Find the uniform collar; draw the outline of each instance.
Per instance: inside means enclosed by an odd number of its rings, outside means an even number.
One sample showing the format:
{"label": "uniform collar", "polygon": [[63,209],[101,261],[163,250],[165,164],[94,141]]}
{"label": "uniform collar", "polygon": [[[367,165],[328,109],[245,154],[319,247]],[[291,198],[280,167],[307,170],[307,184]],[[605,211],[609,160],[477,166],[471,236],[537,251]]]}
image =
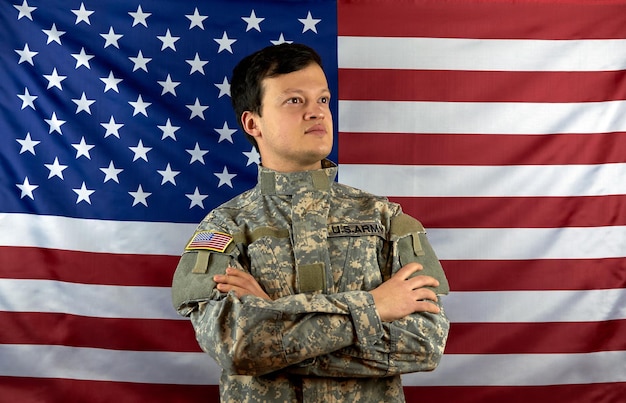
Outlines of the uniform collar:
{"label": "uniform collar", "polygon": [[262,194],[269,195],[292,195],[298,192],[310,190],[324,191],[328,191],[332,182],[335,180],[337,173],[337,165],[325,158],[322,162],[322,169],[299,172],[282,173],[259,166],[258,179],[258,186]]}

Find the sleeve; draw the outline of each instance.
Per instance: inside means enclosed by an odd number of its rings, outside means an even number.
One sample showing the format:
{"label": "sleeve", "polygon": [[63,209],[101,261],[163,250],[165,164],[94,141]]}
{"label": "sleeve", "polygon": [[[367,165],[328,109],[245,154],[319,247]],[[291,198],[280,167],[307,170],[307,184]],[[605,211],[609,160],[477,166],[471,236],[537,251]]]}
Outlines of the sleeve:
{"label": "sleeve", "polygon": [[420,313],[412,314],[401,320],[383,324],[383,337],[376,342],[368,344],[356,343],[340,350],[316,358],[306,365],[299,365],[290,367],[290,371],[295,374],[334,377],[383,377],[415,372],[432,371],[437,367],[443,354],[445,344],[449,329],[449,323],[441,304],[437,304],[442,308],[440,314]]}

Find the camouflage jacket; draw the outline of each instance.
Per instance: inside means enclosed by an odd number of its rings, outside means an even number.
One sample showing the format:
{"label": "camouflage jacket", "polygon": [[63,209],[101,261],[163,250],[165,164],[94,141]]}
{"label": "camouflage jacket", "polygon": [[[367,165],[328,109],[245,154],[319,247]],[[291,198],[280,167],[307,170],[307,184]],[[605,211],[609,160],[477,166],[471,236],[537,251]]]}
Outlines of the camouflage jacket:
{"label": "camouflage jacket", "polygon": [[[220,390],[222,402],[404,402],[400,373],[434,370],[442,356],[450,324],[443,311],[439,314],[417,313],[390,323],[381,321],[375,309],[373,298],[368,291],[374,289],[405,264],[415,261],[425,266],[423,273],[435,277],[441,282],[437,294],[449,292],[446,278],[419,222],[402,212],[399,205],[334,181],[337,167],[324,160],[325,169],[293,173],[280,173],[260,167],[257,186],[210,212],[199,226],[182,256],[174,276],[172,292],[174,306],[182,316],[190,316],[199,344],[222,368]],[[272,300],[268,301],[254,296],[237,297],[232,293],[219,293],[212,279],[213,275],[224,272],[228,265],[252,273]]]}

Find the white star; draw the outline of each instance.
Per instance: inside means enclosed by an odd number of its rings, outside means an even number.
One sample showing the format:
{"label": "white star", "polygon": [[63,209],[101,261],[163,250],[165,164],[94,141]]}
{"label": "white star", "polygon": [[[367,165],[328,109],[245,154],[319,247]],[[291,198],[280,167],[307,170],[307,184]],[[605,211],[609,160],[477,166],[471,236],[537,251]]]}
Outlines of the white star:
{"label": "white star", "polygon": [[119,183],[118,174],[119,174],[124,170],[122,169],[116,169],[114,165],[112,160],[107,168],[100,168],[100,169],[105,175],[104,182],[105,184],[108,180],[112,180],[118,183]]}
{"label": "white star", "polygon": [[20,154],[21,154],[27,151],[31,152],[32,155],[35,155],[35,152],[34,147],[38,145],[41,141],[32,141],[30,133],[27,133],[26,137],[22,140],[18,139],[15,140],[22,145],[20,152]]}
{"label": "white star", "polygon": [[252,29],[256,29],[259,32],[261,32],[260,23],[266,18],[258,18],[255,13],[255,9],[254,11],[253,9],[249,17],[241,17],[247,24],[246,32],[247,32]]}
{"label": "white star", "polygon": [[223,185],[227,185],[233,189],[232,180],[238,174],[230,174],[228,171],[226,166],[224,166],[222,173],[214,173],[214,175],[218,177],[219,181],[218,188],[222,186]]}
{"label": "white star", "polygon": [[250,152],[243,152],[243,153],[248,159],[246,166],[248,166],[254,163],[255,163],[260,166],[260,155],[254,146],[251,150]]}
{"label": "white star", "polygon": [[170,137],[174,140],[176,140],[175,132],[179,129],[181,128],[176,126],[171,125],[170,119],[168,118],[166,122],[166,125],[162,126],[157,126],[163,133],[162,139],[163,141],[166,137]]}
{"label": "white star", "polygon": [[84,111],[91,115],[90,105],[91,106],[94,102],[95,104],[95,100],[90,100],[86,98],[85,92],[83,92],[81,98],[79,99],[72,99],[72,100],[77,106],[76,113],[77,115],[80,111]]}
{"label": "white star", "polygon": [[298,19],[303,25],[303,29],[302,33],[306,32],[306,31],[310,30],[316,33],[317,33],[316,25],[322,20],[320,19],[316,19],[312,18],[311,12],[309,11],[307,15],[306,19]]}
{"label": "white star", "polygon": [[90,66],[89,61],[95,56],[86,54],[85,51],[84,47],[82,47],[80,53],[76,54],[71,54],[76,60],[76,65],[75,69],[78,69],[78,67],[83,66],[88,67],[86,68],[90,69]]}
{"label": "white star", "polygon": [[209,108],[209,106],[205,106],[201,105],[198,98],[196,98],[195,103],[192,105],[186,105],[187,108],[191,110],[191,115],[189,119],[191,120],[192,119],[196,116],[200,117],[203,120],[205,120],[204,113],[205,110]]}
{"label": "white star", "polygon": [[196,51],[195,58],[191,59],[185,61],[192,66],[191,67],[190,75],[197,71],[204,75],[205,74],[204,69],[204,64],[205,66],[208,62],[209,61],[204,61],[200,59],[198,54]]}
{"label": "white star", "polygon": [[105,43],[104,48],[106,48],[111,45],[119,49],[119,47],[118,40],[124,36],[121,34],[115,34],[115,33],[112,26],[111,26],[108,33],[106,34],[101,34],[99,35],[105,39]]}
{"label": "white star", "polygon": [[39,52],[30,51],[28,44],[25,44],[24,49],[22,50],[15,50],[20,56],[20,58],[18,62],[18,64],[20,64],[25,61],[34,66],[34,62],[33,62],[32,58],[38,54]]}
{"label": "white star", "polygon": [[21,197],[21,199],[27,196],[33,200],[34,200],[34,198],[33,191],[40,186],[36,185],[31,185],[27,176],[22,184],[16,184],[16,185],[21,191],[20,199]]}
{"label": "white star", "polygon": [[141,24],[147,27],[147,23],[146,19],[153,14],[151,13],[144,13],[141,7],[141,5],[139,5],[137,11],[135,12],[129,12],[128,14],[133,17],[133,22],[132,27],[136,26],[137,24]]}
{"label": "white star", "polygon": [[90,26],[90,21],[89,19],[90,15],[94,13],[94,11],[86,10],[83,3],[81,2],[80,8],[77,10],[71,10],[76,16],[76,20],[75,25],[79,24],[81,21],[86,23]]}
{"label": "white star", "polygon": [[219,98],[220,98],[224,95],[226,95],[230,96],[230,84],[228,81],[226,76],[225,76],[222,83],[214,84],[220,91],[218,97]]}
{"label": "white star", "polygon": [[218,142],[219,143],[223,141],[223,140],[227,140],[231,143],[233,143],[232,136],[236,131],[236,129],[230,129],[226,121],[225,121],[222,128],[220,129],[214,129],[220,136]]}
{"label": "white star", "polygon": [[190,209],[195,206],[198,206],[204,209],[203,200],[207,198],[208,196],[209,195],[204,195],[199,193],[199,190],[197,186],[193,194],[184,194],[191,200],[190,205]]}
{"label": "white star", "polygon": [[76,204],[77,204],[82,201],[89,203],[87,204],[91,204],[90,197],[95,191],[96,190],[90,190],[86,188],[85,182],[82,182],[81,188],[73,189],[72,189],[77,195],[77,199]]}
{"label": "white star", "polygon": [[15,5],[14,6],[19,12],[18,16],[18,20],[22,18],[23,17],[25,17],[33,21],[33,19],[31,13],[32,12],[38,8],[36,7],[29,7],[27,2],[28,1],[24,0],[21,6]]}
{"label": "white star", "polygon": [[147,67],[147,63],[151,61],[153,59],[151,58],[145,58],[143,55],[141,50],[139,50],[138,55],[137,57],[129,57],[130,60],[134,63],[133,72],[139,69],[146,71],[144,72],[148,72]]}
{"label": "white star", "polygon": [[157,171],[163,178],[161,184],[162,185],[163,185],[167,182],[174,184],[172,185],[176,185],[175,178],[180,172],[181,171],[173,171],[171,168],[169,163],[168,163],[165,170],[157,170]]}
{"label": "white star", "polygon": [[118,84],[124,80],[115,78],[112,71],[110,71],[109,77],[104,77],[99,79],[106,84],[105,85],[104,91],[105,93],[109,90],[111,89],[118,93],[119,93],[119,91],[117,85]]}
{"label": "white star", "polygon": [[232,54],[233,52],[231,46],[231,45],[238,40],[234,39],[229,39],[226,32],[224,31],[221,39],[215,39],[213,40],[219,44],[218,54],[219,53],[224,50],[226,50]]}
{"label": "white star", "polygon": [[86,138],[82,137],[80,143],[76,143],[71,145],[77,150],[76,154],[76,158],[77,160],[80,156],[84,156],[88,159],[92,159],[90,157],[89,151],[93,148],[94,148],[94,145],[90,145],[86,144],[85,139]]}
{"label": "white star", "polygon": [[47,89],[50,89],[52,87],[56,87],[62,90],[62,87],[61,82],[67,78],[67,76],[59,76],[55,67],[51,75],[44,75],[44,77],[48,80],[48,84]]}
{"label": "white star", "polygon": [[34,96],[30,94],[28,88],[25,87],[25,90],[23,95],[19,94],[16,95],[22,100],[22,105],[21,110],[25,109],[27,107],[31,107],[34,111],[35,107],[34,104],[34,100],[38,98],[38,96]]}
{"label": "white star", "polygon": [[170,74],[168,74],[166,80],[164,81],[158,81],[158,84],[162,86],[163,88],[161,95],[163,95],[167,93],[170,93],[176,96],[176,92],[175,89],[179,84],[180,86],[180,82],[176,82],[171,80]]}
{"label": "white star", "polygon": [[55,131],[59,132],[59,134],[62,134],[61,127],[66,121],[61,120],[57,119],[56,114],[54,111],[50,119],[44,119],[46,123],[48,123],[50,127],[49,130],[49,134],[53,133]]}
{"label": "white star", "polygon": [[176,51],[175,42],[179,40],[181,38],[179,37],[172,37],[168,28],[165,36],[157,36],[158,39],[162,41],[162,46],[161,51],[165,50],[166,48],[170,48],[175,51]]}
{"label": "white star", "polygon": [[65,31],[61,31],[57,30],[56,26],[53,22],[51,29],[49,30],[41,30],[48,36],[47,43],[48,44],[49,44],[53,41],[59,43],[57,44],[61,45],[61,42],[60,37],[66,33]]}
{"label": "white star", "polygon": [[147,107],[149,107],[152,103],[147,102],[143,101],[142,97],[140,94],[136,102],[129,101],[129,103],[134,109],[133,116],[138,115],[136,114],[140,113],[147,117]]}
{"label": "white star", "polygon": [[197,6],[194,11],[194,14],[190,15],[184,15],[190,20],[190,24],[189,29],[190,29],[196,26],[204,30],[203,21],[209,16],[201,15],[200,15]]}
{"label": "white star", "polygon": [[206,150],[199,149],[199,145],[196,141],[195,148],[193,149],[186,149],[186,150],[191,156],[190,164],[191,164],[196,161],[201,162],[199,163],[205,164],[204,159],[204,155],[208,153],[210,151]]}
{"label": "white star", "polygon": [[284,43],[289,43],[289,44],[293,43],[293,41],[289,41],[285,39],[283,33],[281,33],[278,40],[274,41],[269,41],[274,45],[278,45]]}
{"label": "white star", "polygon": [[55,157],[53,164],[44,164],[46,168],[50,170],[48,177],[48,179],[52,178],[52,177],[56,176],[63,180],[64,179],[63,174],[63,170],[64,170],[69,166],[65,165],[61,165],[58,160],[58,157]]}
{"label": "white star", "polygon": [[149,147],[145,147],[142,142],[142,140],[139,140],[138,145],[135,147],[129,147],[129,148],[134,154],[133,162],[139,159],[140,158],[147,162],[148,162],[147,153],[153,148]]}
{"label": "white star", "polygon": [[101,127],[102,125],[106,130],[106,132],[104,136],[105,138],[109,136],[109,135],[113,135],[118,138],[120,138],[120,136],[118,130],[125,125],[116,123],[113,116],[112,115],[108,123],[101,123]]}
{"label": "white star", "polygon": [[128,192],[134,199],[132,207],[140,203],[147,207],[147,197],[148,197],[153,193],[146,192],[145,193],[140,184],[136,192]]}

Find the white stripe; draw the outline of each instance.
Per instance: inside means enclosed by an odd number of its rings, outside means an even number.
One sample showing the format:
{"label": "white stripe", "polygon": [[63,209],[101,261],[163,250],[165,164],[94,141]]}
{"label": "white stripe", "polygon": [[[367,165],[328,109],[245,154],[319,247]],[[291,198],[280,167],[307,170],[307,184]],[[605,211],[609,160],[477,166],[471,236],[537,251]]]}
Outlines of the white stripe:
{"label": "white stripe", "polygon": [[0,213],[0,246],[28,246],[80,251],[114,253],[169,255],[178,256],[182,253],[186,241],[192,236],[197,224],[188,224],[81,219],[64,217],[8,213]]}
{"label": "white stripe", "polygon": [[339,182],[379,195],[403,197],[497,197],[505,196],[520,197],[547,196],[594,196],[626,194],[626,163],[612,163],[608,164],[568,165],[457,166],[381,165],[353,164],[341,164],[339,168]]}
{"label": "white stripe", "polygon": [[573,291],[565,290],[535,291],[506,291],[452,292],[448,295],[441,298],[451,323],[506,323],[510,322],[523,323],[570,322],[587,322],[617,320],[626,319],[626,289],[609,289],[605,290],[595,290]]}
{"label": "white stripe", "polygon": [[[568,321],[581,322],[626,319],[626,289],[609,289],[607,290],[558,291],[530,291],[454,292],[442,298],[448,315],[453,322],[553,322]],[[14,280],[0,279],[0,311],[62,313],[91,317],[157,319],[185,319],[177,315],[171,305],[170,288],[133,287],[73,284],[44,280]]]}
{"label": "white stripe", "polygon": [[416,373],[403,376],[403,386],[532,386],[578,384],[621,382],[626,382],[626,351],[609,351],[580,354],[510,354],[502,355],[498,354],[478,355],[444,355],[438,368],[433,373]]}
{"label": "white stripe", "polygon": [[[201,385],[218,384],[220,369],[208,355],[201,353],[120,351],[59,346],[13,345],[0,345],[0,376],[55,378],[159,384],[178,384]],[[444,355],[438,368],[433,372],[403,375],[404,386],[530,386],[622,382],[626,382],[626,351],[610,351],[581,354],[536,354]]]}
{"label": "white stripe", "polygon": [[438,38],[360,37],[340,36],[338,40],[338,68],[383,69],[467,70],[502,71],[606,71],[626,69],[626,39],[580,40],[476,39]]}
{"label": "white stripe", "polygon": [[357,101],[339,100],[338,116],[339,132],[390,133],[409,133],[512,134],[530,135],[535,134],[582,133],[605,133],[626,131],[626,100],[578,103],[468,102],[385,101]]}
{"label": "white stripe", "polygon": [[104,381],[131,382],[155,384],[192,384],[201,385],[218,383],[220,370],[216,363],[205,353],[120,351],[90,348],[44,345],[0,345],[0,375],[5,376],[45,378],[57,378]]}
{"label": "white stripe", "polygon": [[[519,260],[542,259],[587,259],[620,258],[626,257],[626,226],[608,226],[600,227],[527,228],[480,228],[458,229],[428,229],[428,237],[438,256],[442,260]],[[503,270],[508,269],[503,265]]]}
{"label": "white stripe", "polygon": [[171,294],[171,289],[166,287],[115,286],[107,285],[78,284],[49,280],[0,279],[0,311],[63,313],[92,317],[120,318],[163,319],[184,319],[176,313],[172,305]]}

